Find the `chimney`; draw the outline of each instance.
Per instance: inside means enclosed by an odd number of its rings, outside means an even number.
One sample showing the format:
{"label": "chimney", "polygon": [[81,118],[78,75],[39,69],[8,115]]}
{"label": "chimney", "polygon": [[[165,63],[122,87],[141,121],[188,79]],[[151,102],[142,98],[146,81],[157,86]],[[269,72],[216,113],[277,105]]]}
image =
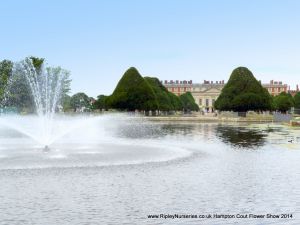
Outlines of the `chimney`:
{"label": "chimney", "polygon": [[270,84],[272,84],[273,86],[274,81],[272,80],[271,79]]}
{"label": "chimney", "polygon": [[297,83],[296,87],[297,93],[299,91],[299,87]]}
{"label": "chimney", "polygon": [[176,84],[180,83],[178,82],[180,81],[176,80]]}
{"label": "chimney", "polygon": [[165,84],[169,83],[167,82],[169,81],[165,80]]}
{"label": "chimney", "polygon": [[190,80],[190,84],[192,84],[192,80]]}

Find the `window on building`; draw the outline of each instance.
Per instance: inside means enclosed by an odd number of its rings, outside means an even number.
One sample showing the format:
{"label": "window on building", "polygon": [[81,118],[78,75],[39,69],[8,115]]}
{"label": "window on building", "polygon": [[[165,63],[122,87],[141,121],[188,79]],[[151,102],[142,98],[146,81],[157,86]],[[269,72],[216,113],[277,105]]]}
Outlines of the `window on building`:
{"label": "window on building", "polygon": [[199,104],[201,107],[202,103],[202,99],[199,99]]}
{"label": "window on building", "polygon": [[209,99],[206,99],[206,107],[209,107]]}

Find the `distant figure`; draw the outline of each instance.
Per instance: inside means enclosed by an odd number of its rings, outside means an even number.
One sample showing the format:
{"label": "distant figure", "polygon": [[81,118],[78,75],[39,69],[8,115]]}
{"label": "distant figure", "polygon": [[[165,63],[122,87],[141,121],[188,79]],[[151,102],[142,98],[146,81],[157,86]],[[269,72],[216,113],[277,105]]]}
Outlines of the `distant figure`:
{"label": "distant figure", "polygon": [[50,149],[47,144],[44,148],[45,153],[46,152],[50,151]]}

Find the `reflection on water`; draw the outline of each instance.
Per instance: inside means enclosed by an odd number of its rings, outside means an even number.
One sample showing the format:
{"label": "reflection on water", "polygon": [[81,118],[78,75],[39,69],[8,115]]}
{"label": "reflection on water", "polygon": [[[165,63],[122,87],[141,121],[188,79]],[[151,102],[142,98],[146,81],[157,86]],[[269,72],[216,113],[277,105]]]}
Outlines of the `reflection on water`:
{"label": "reflection on water", "polygon": [[266,134],[261,131],[251,129],[244,127],[228,126],[224,126],[220,125],[216,127],[216,136],[221,139],[224,143],[229,144],[235,147],[244,148],[256,148],[264,145],[266,141],[267,134]]}

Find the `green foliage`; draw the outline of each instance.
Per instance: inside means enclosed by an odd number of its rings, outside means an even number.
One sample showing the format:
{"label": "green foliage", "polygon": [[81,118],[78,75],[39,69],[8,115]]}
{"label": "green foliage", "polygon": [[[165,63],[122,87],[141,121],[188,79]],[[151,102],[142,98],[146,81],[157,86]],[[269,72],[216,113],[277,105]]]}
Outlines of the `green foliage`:
{"label": "green foliage", "polygon": [[90,98],[84,93],[77,93],[72,96],[70,100],[70,104],[71,108],[75,111],[85,111],[89,110],[91,106],[90,102]]}
{"label": "green foliage", "polygon": [[128,69],[120,80],[112,95],[108,97],[107,102],[110,107],[122,110],[127,110],[131,111],[136,110],[146,110],[146,111],[158,109],[158,104],[157,100],[153,90],[146,80],[143,78],[135,68],[132,67]]}
{"label": "green foliage", "polygon": [[300,109],[300,91],[299,93],[298,91],[294,97],[294,106],[296,109]]}
{"label": "green foliage", "polygon": [[183,109],[185,112],[194,111],[198,111],[199,109],[198,105],[196,104],[194,99],[191,93],[189,92],[187,92],[179,96],[180,99],[182,104]]}
{"label": "green foliage", "polygon": [[12,74],[13,62],[9,60],[4,60],[0,62],[0,103],[1,103],[7,84],[8,80]]}
{"label": "green foliage", "polygon": [[[30,87],[28,81],[24,76],[22,67],[20,67],[18,63],[15,65],[14,72],[12,72],[13,66],[14,68],[14,63],[8,60],[3,60],[5,61],[0,62],[0,103],[3,96],[4,91],[6,88],[6,94],[5,98],[6,100],[4,104],[7,107],[17,107],[20,111],[27,112],[34,112],[34,104]],[[52,75],[51,79],[53,88],[60,82],[62,86],[61,88],[62,96],[65,96],[70,90],[70,82],[71,84],[70,76],[70,72],[59,67],[46,67],[45,71]],[[29,65],[32,63],[34,72],[32,73],[37,74],[37,78],[43,78],[40,76],[43,76],[42,71],[44,60],[43,58],[32,57],[28,57],[24,59]],[[62,106],[64,104],[62,98]]]}
{"label": "green foliage", "polygon": [[215,103],[215,108],[222,111],[244,111],[255,110],[253,111],[262,110],[270,110],[272,107],[272,101],[271,97],[268,92],[256,79],[253,75],[251,71],[244,67],[237,67],[232,73],[228,82],[222,90],[221,94]]}
{"label": "green foliage", "polygon": [[[144,78],[152,88],[155,94],[158,104],[158,109],[161,111],[172,111],[176,109],[176,100],[173,105],[172,97],[170,96],[168,91],[161,83],[157,78],[153,77],[146,77]],[[178,100],[178,97],[174,95],[175,96]]]}
{"label": "green foliage", "polygon": [[108,109],[107,100],[108,96],[103,95],[99,95],[97,98],[97,99],[94,103],[92,107],[94,108],[92,109],[98,109],[102,110],[103,109],[107,110]]}
{"label": "green foliage", "polygon": [[70,111],[72,109],[71,102],[71,96],[70,96],[66,94],[64,94],[61,101],[61,104],[63,108],[64,113],[65,112]]}
{"label": "green foliage", "polygon": [[283,92],[276,96],[274,97],[273,102],[274,100],[274,105],[275,109],[281,112],[285,112],[291,109],[294,105],[294,100],[292,96],[291,95],[284,92]]}
{"label": "green foliage", "polygon": [[181,111],[183,109],[183,105],[179,97],[174,94],[170,92],[168,92],[168,95],[170,99],[171,103],[173,106],[175,111]]}
{"label": "green foliage", "polygon": [[143,78],[135,68],[129,68],[125,73],[119,82],[112,95],[107,97],[102,95],[98,99],[94,105],[94,107],[99,109],[106,108],[113,108],[123,110],[143,110],[147,111],[152,110],[158,110],[166,112],[183,110],[186,112],[199,110],[199,108],[195,101],[193,97],[189,92],[184,94],[179,97],[168,91],[161,83],[157,78],[153,77],[147,77]]}
{"label": "green foliage", "polygon": [[70,92],[71,88],[70,87],[71,84],[70,73],[69,71],[64,69],[60,67],[47,67],[45,68],[49,75],[50,73],[52,77],[51,76],[53,87],[54,88],[59,82],[62,86],[61,87],[61,91],[62,97]]}
{"label": "green foliage", "polygon": [[33,100],[31,91],[26,79],[21,72],[17,72],[13,74],[13,75],[10,79],[9,84],[7,87],[6,99],[5,106],[8,107],[14,107],[18,108],[19,111],[23,112],[30,113],[34,112],[34,100]]}
{"label": "green foliage", "polygon": [[32,56],[28,58],[32,59],[31,60],[33,65],[37,71],[40,71],[42,67],[44,62],[44,58],[40,58]]}

